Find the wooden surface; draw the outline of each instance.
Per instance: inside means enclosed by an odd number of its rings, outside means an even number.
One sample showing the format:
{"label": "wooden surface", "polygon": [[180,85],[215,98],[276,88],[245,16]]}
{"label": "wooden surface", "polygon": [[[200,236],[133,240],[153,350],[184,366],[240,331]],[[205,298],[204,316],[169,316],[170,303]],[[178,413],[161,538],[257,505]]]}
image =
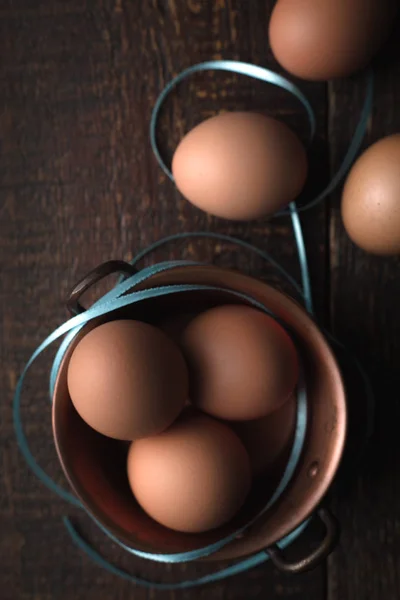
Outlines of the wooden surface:
{"label": "wooden surface", "polygon": [[[83,517],[52,495],[29,471],[15,444],[11,404],[17,377],[33,349],[65,317],[64,298],[75,280],[99,262],[112,258],[130,258],[138,250],[165,234],[201,229],[236,234],[268,250],[298,276],[297,262],[289,221],[284,219],[248,224],[233,224],[208,217],[185,202],[157,166],[149,146],[148,127],[153,102],[167,81],[184,68],[199,61],[218,58],[235,58],[279,69],[269,51],[267,28],[272,1],[129,0],[3,0],[0,7],[0,144],[0,365],[1,398],[0,403],[0,598],[6,600],[223,599],[360,600],[395,599],[400,597],[400,495],[398,425],[400,420],[398,355],[400,329],[398,259],[376,259],[354,248],[343,231],[339,210],[340,191],[327,204],[303,216],[318,317],[360,353],[372,376],[378,399],[376,434],[362,470],[333,495],[332,503],[343,527],[341,545],[326,565],[306,575],[288,579],[267,564],[233,579],[193,591],[163,593],[138,588],[101,570],[75,548],[60,521],[65,513],[75,515],[85,535],[105,556],[136,574],[168,582],[208,572],[209,565],[163,567],[128,557],[111,544]],[[160,122],[160,144],[169,158],[179,138],[193,125],[220,109],[252,109],[265,111],[288,122],[305,140],[306,121],[297,103],[282,92],[252,80],[222,73],[194,77],[169,98]],[[307,195],[321,188],[344,154],[355,127],[365,89],[365,78],[361,76],[329,85],[300,82],[317,112],[318,135],[310,154],[311,167]],[[50,475],[63,483],[52,443],[46,380],[51,356],[41,359],[27,381],[23,402],[24,421],[33,452]],[[365,145],[400,128],[400,72],[397,33],[378,64],[375,105]],[[169,257],[198,258],[237,268],[278,284],[276,274],[257,259],[222,244],[194,243],[158,253],[154,259]],[[313,545],[313,531],[290,552],[297,557]]]}

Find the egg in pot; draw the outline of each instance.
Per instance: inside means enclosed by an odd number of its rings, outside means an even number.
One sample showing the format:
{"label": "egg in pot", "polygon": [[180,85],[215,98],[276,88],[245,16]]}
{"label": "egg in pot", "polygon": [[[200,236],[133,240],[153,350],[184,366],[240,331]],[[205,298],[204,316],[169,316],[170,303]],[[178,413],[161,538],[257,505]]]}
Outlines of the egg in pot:
{"label": "egg in pot", "polygon": [[231,422],[229,424],[240,438],[248,453],[252,470],[253,476],[262,476],[267,474],[270,469],[275,467],[284,457],[290,446],[294,432],[296,420],[296,409],[297,403],[296,394],[293,394],[281,407],[265,417],[251,421]]}
{"label": "egg in pot", "polygon": [[293,342],[285,329],[270,316],[261,311],[245,305],[223,305],[204,312],[191,321],[183,333],[181,340],[181,347],[188,364],[190,380],[190,400],[198,409],[221,419],[237,421],[261,418],[274,411],[284,404],[292,394],[298,378],[299,368],[297,352]]}
{"label": "egg in pot", "polygon": [[163,332],[148,324],[132,320],[115,320],[100,325],[85,335],[74,350],[69,363],[67,376],[69,393],[76,410],[84,421],[99,433],[120,440],[131,440],[158,433],[168,427],[180,413],[188,397],[188,373],[184,359],[177,345]]}
{"label": "egg in pot", "polygon": [[187,411],[168,429],[159,435],[133,442],[128,453],[127,470],[129,482],[135,498],[149,516],[166,527],[178,531],[191,533],[202,532],[213,529],[229,521],[242,506],[250,489],[251,475],[249,458],[243,445],[235,433],[225,425],[208,416]]}

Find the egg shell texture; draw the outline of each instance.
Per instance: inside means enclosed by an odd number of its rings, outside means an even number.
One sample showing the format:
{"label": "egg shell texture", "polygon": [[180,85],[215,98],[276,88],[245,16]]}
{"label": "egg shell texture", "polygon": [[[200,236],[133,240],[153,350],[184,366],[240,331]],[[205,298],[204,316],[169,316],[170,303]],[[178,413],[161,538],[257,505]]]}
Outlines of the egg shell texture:
{"label": "egg shell texture", "polygon": [[84,421],[97,431],[112,438],[124,440],[131,440],[160,432],[170,425],[181,411],[188,397],[188,374],[184,359],[177,345],[161,331],[148,324],[132,320],[119,320],[105,323],[90,331],[79,343],[72,354],[68,369],[68,387],[72,401],[77,411]]}
{"label": "egg shell texture", "polygon": [[371,146],[364,152],[356,162],[350,172],[346,181],[343,192],[341,210],[343,222],[346,230],[351,239],[364,250],[377,255],[394,255],[400,253],[400,134],[395,134],[382,139]]}
{"label": "egg shell texture", "polygon": [[251,476],[249,459],[243,445],[235,433],[225,425],[207,416],[190,412],[181,416],[170,428],[159,435],[133,442],[129,451],[127,464],[128,478],[135,497],[144,510],[154,519],[168,528],[184,532],[196,533],[213,529],[229,521],[237,512],[244,502],[251,486]]}
{"label": "egg shell texture", "polygon": [[176,185],[183,195],[197,207],[215,216],[235,220],[249,220],[270,215],[284,207],[298,196],[305,182],[307,173],[307,160],[304,148],[298,138],[284,123],[263,115],[249,112],[228,112],[213,117],[201,123],[185,136],[176,149],[172,163],[172,169]]}
{"label": "egg shell texture", "polygon": [[189,324],[182,336],[181,346],[189,367],[190,381],[190,399],[196,407],[218,418],[229,420],[249,420],[263,417],[280,407],[291,395],[298,379],[299,366],[296,348],[287,332],[273,318],[262,312],[251,307],[238,305],[224,305],[202,313]]}
{"label": "egg shell texture", "polygon": [[269,26],[269,37],[272,51],[278,62],[288,71],[294,75],[309,80],[324,80],[346,76],[366,66],[375,54],[390,31],[398,6],[397,0],[278,0],[272,13]]}

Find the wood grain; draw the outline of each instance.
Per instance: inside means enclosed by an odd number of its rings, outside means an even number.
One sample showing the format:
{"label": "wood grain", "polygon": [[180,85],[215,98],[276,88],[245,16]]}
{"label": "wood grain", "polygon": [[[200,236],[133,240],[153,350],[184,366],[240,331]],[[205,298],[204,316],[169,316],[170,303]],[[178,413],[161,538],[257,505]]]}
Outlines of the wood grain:
{"label": "wood grain", "polygon": [[[375,433],[359,473],[353,472],[351,479],[335,496],[335,509],[342,526],[341,545],[329,561],[328,600],[369,600],[400,597],[400,556],[399,549],[400,513],[399,509],[400,487],[398,468],[400,457],[398,426],[400,415],[398,396],[400,377],[398,364],[400,345],[400,316],[397,299],[400,291],[399,258],[376,258],[358,249],[349,240],[343,228],[340,215],[340,190],[334,199],[330,221],[331,289],[331,310],[333,331],[359,356],[372,380],[376,399]],[[400,32],[398,27],[376,64],[374,108],[364,146],[368,146],[381,137],[399,131],[400,72],[398,36]],[[365,93],[365,77],[359,76],[351,80],[335,83],[330,90],[330,118],[329,135],[332,158],[332,167],[336,168],[352,135]],[[362,428],[363,397],[357,399],[357,389],[349,397],[350,409],[355,402],[359,412],[353,410],[354,428]]]}
{"label": "wood grain", "polygon": [[[136,574],[165,581],[191,577],[210,571],[206,564],[166,567],[130,558],[107,541],[92,525],[45,489],[29,471],[16,447],[12,422],[11,400],[18,376],[33,349],[66,316],[63,303],[71,284],[94,265],[111,258],[130,258],[137,251],[163,235],[184,231],[207,230],[235,234],[272,252],[294,275],[299,273],[289,220],[240,224],[221,221],[202,214],[181,197],[156,164],[149,145],[148,126],[154,100],[170,78],[193,63],[212,58],[236,58],[279,69],[271,57],[266,30],[272,1],[208,0],[154,0],[140,3],[126,0],[4,0],[0,8],[0,103],[1,156],[0,167],[0,349],[1,371],[0,438],[1,450],[0,489],[0,579],[2,600],[54,600],[197,599],[288,598],[292,600],[323,600],[325,593],[325,569],[290,580],[267,565],[228,581],[195,591],[163,593],[137,588],[96,567],[72,545],[59,517],[72,511],[87,538],[107,557]],[[305,140],[307,124],[299,106],[283,92],[244,78],[221,73],[199,75],[181,85],[168,101],[160,121],[160,144],[168,158],[180,137],[197,122],[221,109],[249,109],[265,111],[288,122]],[[63,482],[52,443],[47,388],[50,355],[38,362],[27,382],[23,402],[24,421],[34,455],[50,475]],[[223,244],[192,243],[157,253],[153,260],[169,257],[196,258],[234,267],[281,285],[272,269],[258,259]],[[322,206],[304,218],[318,315],[325,317],[328,305],[326,240],[328,235],[327,210]],[[310,154],[311,174],[307,195],[321,188],[328,176],[326,136],[327,109],[325,85],[301,83],[317,112],[318,136]],[[308,546],[306,540],[292,550],[299,556]]]}

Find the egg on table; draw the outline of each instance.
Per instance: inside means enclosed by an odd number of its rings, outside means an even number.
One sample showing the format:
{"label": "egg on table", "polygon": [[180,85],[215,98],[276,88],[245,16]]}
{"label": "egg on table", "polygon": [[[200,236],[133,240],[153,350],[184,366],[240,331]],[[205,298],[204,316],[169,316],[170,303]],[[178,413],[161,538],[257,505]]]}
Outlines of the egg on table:
{"label": "egg on table", "polygon": [[274,411],[284,404],[291,395],[297,382],[299,369],[297,351],[291,338],[284,328],[268,315],[261,311],[245,305],[224,305],[205,311],[192,320],[183,333],[181,340],[181,347],[188,364],[190,379],[190,400],[199,409],[218,418],[237,421],[261,418]]}
{"label": "egg on table", "polygon": [[278,0],[273,10],[269,25],[269,36],[272,52],[281,66],[294,75],[309,80],[323,80],[346,76],[366,66],[373,57],[389,33],[394,17],[399,5],[398,0]]}
{"label": "egg on table", "polygon": [[227,522],[236,514],[243,504],[250,489],[251,477],[249,458],[243,445],[235,433],[225,425],[205,415],[189,412],[181,415],[173,425],[161,434],[133,442],[128,453],[127,470],[129,482],[135,498],[147,514],[162,525],[174,530],[190,533],[202,532],[213,529]]}
{"label": "egg on table", "polygon": [[358,159],[352,168],[345,183],[342,197],[341,212],[344,226],[349,236],[356,245],[370,253],[378,255],[391,255],[400,254],[400,134],[394,134],[380,140],[368,148]]}
{"label": "egg on table", "polygon": [[132,320],[116,320],[102,324],[85,335],[73,351],[68,368],[67,381],[71,400],[78,413],[85,422],[98,432],[110,437],[121,440],[131,440],[158,433],[168,427],[180,413],[188,397],[188,373],[184,359],[177,345],[163,332],[148,324]]}
{"label": "egg on table", "polygon": [[182,139],[173,156],[172,171],[176,185],[181,193],[192,203],[199,208],[213,215],[227,219],[238,220],[250,220],[270,215],[285,207],[299,195],[305,183],[307,172],[307,160],[304,147],[297,137],[284,123],[263,115],[249,112],[228,112],[213,117],[199,124]]}

